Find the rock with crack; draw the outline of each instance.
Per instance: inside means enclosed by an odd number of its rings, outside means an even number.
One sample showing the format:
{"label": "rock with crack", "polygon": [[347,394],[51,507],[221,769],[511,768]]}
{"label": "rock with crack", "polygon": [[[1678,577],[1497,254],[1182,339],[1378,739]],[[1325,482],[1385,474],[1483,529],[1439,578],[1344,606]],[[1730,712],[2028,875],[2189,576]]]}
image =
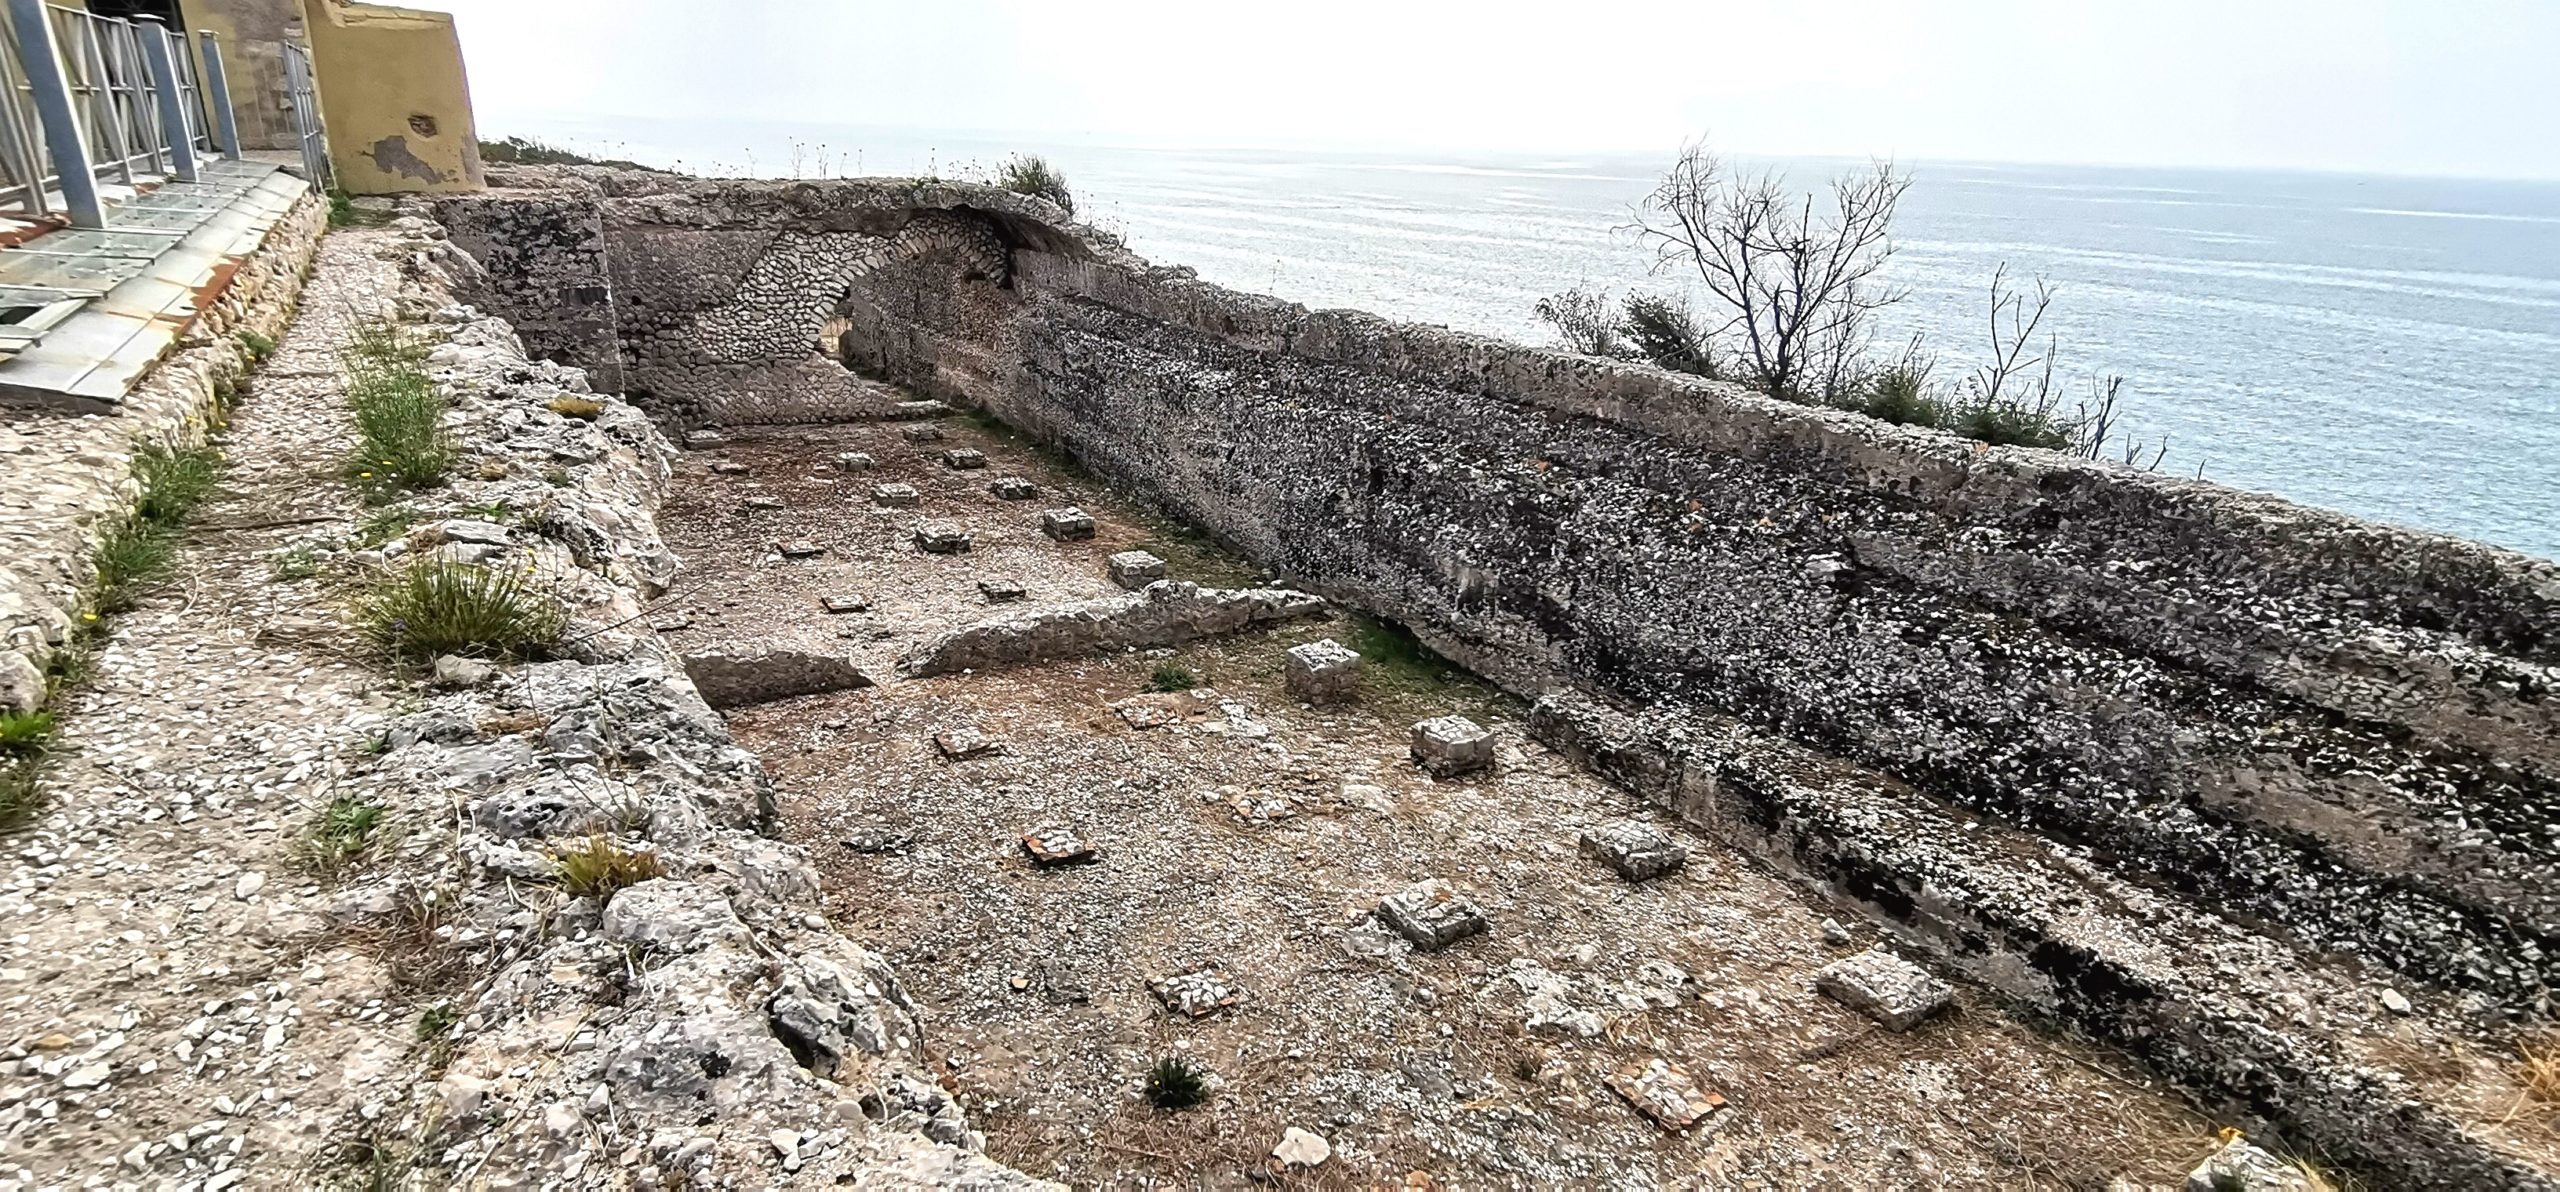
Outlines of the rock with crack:
{"label": "rock with crack", "polygon": [[775,543],[773,549],[784,559],[798,559],[814,557],[825,553],[826,547],[812,540],[803,538],[779,541]]}
{"label": "rock with crack", "polygon": [[821,606],[824,611],[831,614],[848,614],[868,611],[870,605],[866,598],[851,594],[837,594],[822,597]]}
{"label": "rock with crack", "polygon": [[1843,1004],[1866,1013],[1889,1030],[1901,1033],[1943,1010],[1952,1002],[1952,989],[1912,963],[1879,947],[1835,962],[1818,971],[1816,989]]}
{"label": "rock with crack", "polygon": [[874,504],[882,507],[895,508],[916,507],[920,502],[920,493],[912,485],[892,482],[875,486],[871,494]]}
{"label": "rock with crack", "polygon": [[1684,1131],[1709,1119],[1726,1105],[1724,1097],[1700,1086],[1679,1067],[1660,1057],[1633,1062],[1614,1071],[1606,1080],[1610,1088],[1665,1130]]}
{"label": "rock with crack", "polygon": [[1629,882],[1642,882],[1679,870],[1688,860],[1687,850],[1651,825],[1631,820],[1617,820],[1596,825],[1581,834],[1579,843],[1583,854],[1603,861]]}
{"label": "rock with crack", "polygon": [[1099,859],[1098,852],[1093,843],[1070,826],[1053,824],[1039,827],[1021,836],[1022,846],[1035,864],[1043,868],[1090,863]]}
{"label": "rock with crack", "polygon": [[939,751],[948,759],[963,760],[997,752],[1000,744],[972,725],[952,725],[935,730],[934,741]]}
{"label": "rock with crack", "polygon": [[849,658],[772,644],[724,642],[688,646],[681,655],[684,668],[705,701],[715,708],[731,708],[806,695],[871,687],[874,681]]}
{"label": "rock with crack", "polygon": [[953,470],[973,470],[982,469],[987,466],[987,459],[983,452],[974,448],[952,448],[944,451],[940,458],[946,467]]}
{"label": "rock with crack", "polygon": [[832,457],[831,462],[836,471],[851,473],[858,473],[871,471],[877,468],[877,460],[871,455],[864,452],[843,452]]}
{"label": "rock with crack", "polygon": [[1011,501],[1028,500],[1037,496],[1039,489],[1031,482],[1018,476],[1002,476],[990,483],[988,492],[999,499]]}
{"label": "rock with crack", "polygon": [[1323,615],[1329,608],[1318,596],[1284,589],[1209,589],[1184,581],[1159,581],[1142,592],[1006,614],[942,633],[919,644],[899,665],[903,674],[920,677],[1002,666],[1013,666],[1098,653],[1174,645],[1292,619]]}
{"label": "rock with crack", "polygon": [[1028,593],[1020,582],[1009,578],[992,578],[979,581],[977,585],[984,599],[991,604],[1020,602]]}
{"label": "rock with crack", "polygon": [[1437,878],[1421,881],[1383,899],[1377,910],[1378,918],[1421,951],[1436,951],[1490,929],[1489,919],[1471,901],[1459,895],[1449,883]]}
{"label": "rock with crack", "polygon": [[2233,1130],[2221,1146],[2188,1174],[2183,1184],[2184,1192],[2314,1192],[2328,1185],[2316,1182],[2299,1167],[2247,1141]]}
{"label": "rock with crack", "polygon": [[1362,666],[1361,655],[1336,640],[1328,638],[1295,646],[1286,652],[1285,686],[1290,695],[1313,706],[1344,702],[1355,696]]}
{"label": "rock with crack", "polygon": [[1167,566],[1163,559],[1148,551],[1134,550],[1112,554],[1108,560],[1109,575],[1115,585],[1128,590],[1142,590],[1153,582],[1166,578]]}
{"label": "rock with crack", "polygon": [[930,554],[955,554],[969,552],[972,547],[972,536],[966,528],[958,523],[945,521],[928,521],[919,525],[913,533],[913,541],[920,550]]}
{"label": "rock with crack", "polygon": [[1060,542],[1089,540],[1095,536],[1097,527],[1094,519],[1080,508],[1064,507],[1044,511],[1040,518],[1041,530],[1049,537]]}
{"label": "rock with crack", "polygon": [[1449,715],[1421,721],[1413,726],[1410,751],[1415,762],[1435,777],[1446,779],[1483,769],[1494,759],[1491,734],[1465,717]]}

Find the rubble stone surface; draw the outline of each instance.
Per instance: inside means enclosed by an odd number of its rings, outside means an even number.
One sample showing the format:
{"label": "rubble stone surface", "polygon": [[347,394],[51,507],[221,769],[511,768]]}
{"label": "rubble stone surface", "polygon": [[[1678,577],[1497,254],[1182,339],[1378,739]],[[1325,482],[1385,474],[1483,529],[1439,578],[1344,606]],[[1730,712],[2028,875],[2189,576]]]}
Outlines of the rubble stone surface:
{"label": "rubble stone surface", "polygon": [[1416,883],[1383,899],[1377,910],[1380,920],[1421,951],[1436,951],[1489,929],[1490,921],[1472,902],[1459,895],[1447,882],[1435,878]]}
{"label": "rubble stone surface", "polygon": [[1629,881],[1642,882],[1676,871],[1686,863],[1689,852],[1658,829],[1639,821],[1615,820],[1596,825],[1580,834],[1580,847],[1585,854],[1600,859]]}
{"label": "rubble stone surface", "polygon": [[1287,651],[1285,678],[1286,689],[1296,698],[1315,705],[1338,703],[1357,697],[1363,659],[1357,652],[1335,640],[1329,638],[1296,646]]}
{"label": "rubble stone surface", "polygon": [[1109,576],[1117,586],[1131,590],[1139,590],[1156,581],[1166,578],[1167,566],[1163,559],[1149,552],[1140,550],[1119,552],[1111,555],[1108,560]]}

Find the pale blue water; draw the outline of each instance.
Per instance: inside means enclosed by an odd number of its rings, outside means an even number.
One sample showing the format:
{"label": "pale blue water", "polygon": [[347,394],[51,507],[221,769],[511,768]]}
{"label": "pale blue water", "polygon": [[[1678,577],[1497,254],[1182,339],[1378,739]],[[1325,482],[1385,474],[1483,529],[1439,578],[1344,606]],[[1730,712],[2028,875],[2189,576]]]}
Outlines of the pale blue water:
{"label": "pale blue water", "polygon": [[[1888,340],[1924,328],[1952,374],[1983,351],[1983,288],[1995,265],[2047,277],[2061,292],[2048,324],[2061,335],[2065,374],[2127,373],[2134,428],[2169,439],[2168,469],[2363,515],[2560,558],[2560,184],[2396,177],[1914,161],[1889,278],[1912,293],[1893,316]],[[1543,343],[1531,303],[1566,286],[1672,289],[1677,278],[1648,276],[1649,252],[1619,229],[1676,147],[1655,155],[1527,156],[1124,147],[826,126],[563,120],[500,128],[696,171],[773,175],[960,173],[1019,148],[1044,152],[1073,182],[1084,218],[1121,232],[1140,254],[1233,287]],[[1787,159],[1773,163],[1807,185],[1857,163]]]}

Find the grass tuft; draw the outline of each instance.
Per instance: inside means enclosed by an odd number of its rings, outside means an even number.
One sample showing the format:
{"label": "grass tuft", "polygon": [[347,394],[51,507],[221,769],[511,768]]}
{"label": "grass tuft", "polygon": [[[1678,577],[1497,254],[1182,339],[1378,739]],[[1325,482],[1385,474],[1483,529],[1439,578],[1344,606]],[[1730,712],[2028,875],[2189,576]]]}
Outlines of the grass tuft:
{"label": "grass tuft", "polygon": [[404,661],[427,662],[445,653],[470,657],[525,658],[541,656],[557,643],[566,627],[566,612],[554,597],[531,588],[516,571],[436,560],[422,560],[383,574],[359,600],[355,620],[368,641],[384,654]]}
{"label": "grass tuft", "polygon": [[1161,1110],[1174,1111],[1199,1105],[1206,1097],[1206,1073],[1199,1065],[1180,1057],[1166,1057],[1158,1061],[1149,1072],[1144,1083],[1144,1095],[1150,1104]]}
{"label": "grass tuft", "polygon": [[553,859],[561,887],[573,895],[594,898],[600,903],[610,900],[613,894],[626,887],[664,875],[663,867],[654,853],[626,849],[607,836],[599,834],[554,852]]}
{"label": "grass tuft", "polygon": [[254,330],[241,330],[236,338],[253,367],[274,354],[278,344],[273,337]]}
{"label": "grass tuft", "polygon": [[279,581],[293,581],[309,579],[318,575],[321,567],[320,558],[316,550],[308,544],[299,544],[270,557],[269,567],[271,576]]}
{"label": "grass tuft", "polygon": [[333,878],[372,853],[386,811],[381,806],[353,795],[342,795],[321,811],[300,843],[297,853],[305,865],[322,877]]}
{"label": "grass tuft", "polygon": [[1177,692],[1189,690],[1199,685],[1199,676],[1188,667],[1168,662],[1153,668],[1147,684],[1147,690],[1155,692]]}
{"label": "grass tuft", "polygon": [[2539,1043],[2527,1042],[2519,1044],[2519,1077],[2528,1098],[2548,1104],[2560,1106],[2560,1036]]}
{"label": "grass tuft", "polygon": [[45,752],[56,728],[55,718],[52,712],[40,709],[29,712],[0,712],[0,755],[24,757]]}
{"label": "grass tuft", "polygon": [[1004,189],[1050,201],[1071,217],[1075,212],[1075,200],[1063,173],[1051,166],[1042,156],[1035,154],[1016,154],[1005,162],[997,171],[996,184]]}
{"label": "grass tuft", "polygon": [[358,444],[347,468],[351,477],[370,499],[381,500],[393,492],[431,488],[443,482],[456,454],[442,426],[446,400],[422,367],[428,346],[393,323],[360,320],[340,354],[347,377],[346,399],[356,422]]}
{"label": "grass tuft", "polygon": [[0,833],[12,832],[30,823],[45,807],[46,801],[38,782],[41,771],[41,758],[32,756],[0,760]]}
{"label": "grass tuft", "polygon": [[408,532],[417,522],[418,516],[415,510],[405,505],[389,505],[374,509],[359,523],[354,536],[355,545],[363,549],[376,549]]}

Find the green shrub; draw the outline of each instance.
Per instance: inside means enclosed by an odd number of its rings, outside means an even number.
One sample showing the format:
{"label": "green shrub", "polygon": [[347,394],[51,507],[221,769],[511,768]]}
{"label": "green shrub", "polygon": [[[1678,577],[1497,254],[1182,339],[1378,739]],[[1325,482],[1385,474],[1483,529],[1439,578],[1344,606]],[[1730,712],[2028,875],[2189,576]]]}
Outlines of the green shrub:
{"label": "green shrub", "polygon": [[557,643],[566,625],[566,612],[554,597],[529,587],[515,571],[437,560],[421,560],[385,574],[359,600],[356,620],[367,640],[385,655],[401,661],[427,662],[440,655],[519,658],[541,656]]}
{"label": "green shrub", "polygon": [[50,741],[56,726],[54,715],[49,711],[40,709],[29,712],[0,712],[0,756],[31,756],[44,751]]}
{"label": "green shrub", "polygon": [[1634,355],[1665,369],[1709,377],[1718,375],[1708,334],[1698,322],[1686,298],[1636,294],[1624,298],[1618,332]]}
{"label": "green shrub", "polygon": [[1004,189],[1050,201],[1071,217],[1075,212],[1075,200],[1064,176],[1037,154],[1016,154],[999,167],[996,184]]}
{"label": "green shrub", "polygon": [[625,849],[610,838],[600,834],[554,852],[553,860],[561,887],[573,895],[607,901],[622,888],[663,876],[664,870],[655,853]]}
{"label": "green shrub", "polygon": [[328,224],[331,228],[351,226],[358,222],[359,214],[354,206],[351,194],[340,188],[332,188],[328,194],[329,209]]}
{"label": "green shrub", "polygon": [[509,136],[493,140],[478,141],[478,150],[483,161],[505,164],[550,165],[596,165],[625,169],[649,169],[636,162],[622,159],[595,159],[535,138]]}
{"label": "green shrub", "polygon": [[1204,1100],[1206,1095],[1206,1072],[1192,1061],[1179,1057],[1167,1057],[1158,1061],[1149,1072],[1144,1082],[1144,1094],[1149,1103],[1159,1109],[1171,1111],[1192,1107]]}
{"label": "green shrub", "polygon": [[2049,413],[2031,406],[2004,402],[1970,402],[1957,407],[1949,415],[1943,427],[1954,433],[1991,444],[2056,449],[2070,447],[2072,440],[2068,428]]}
{"label": "green shrub", "polygon": [[1148,690],[1156,692],[1178,692],[1192,689],[1200,684],[1198,675],[1188,667],[1168,662],[1158,666],[1151,672],[1147,685]]}
{"label": "green shrub", "polygon": [[1889,423],[1937,428],[1944,426],[1949,414],[1947,404],[1928,390],[1925,367],[1907,361],[1879,370],[1869,381],[1863,392],[1846,405],[1850,408]]}
{"label": "green shrub", "polygon": [[242,330],[235,337],[253,366],[272,356],[277,347],[277,341],[272,337],[254,330]]}

